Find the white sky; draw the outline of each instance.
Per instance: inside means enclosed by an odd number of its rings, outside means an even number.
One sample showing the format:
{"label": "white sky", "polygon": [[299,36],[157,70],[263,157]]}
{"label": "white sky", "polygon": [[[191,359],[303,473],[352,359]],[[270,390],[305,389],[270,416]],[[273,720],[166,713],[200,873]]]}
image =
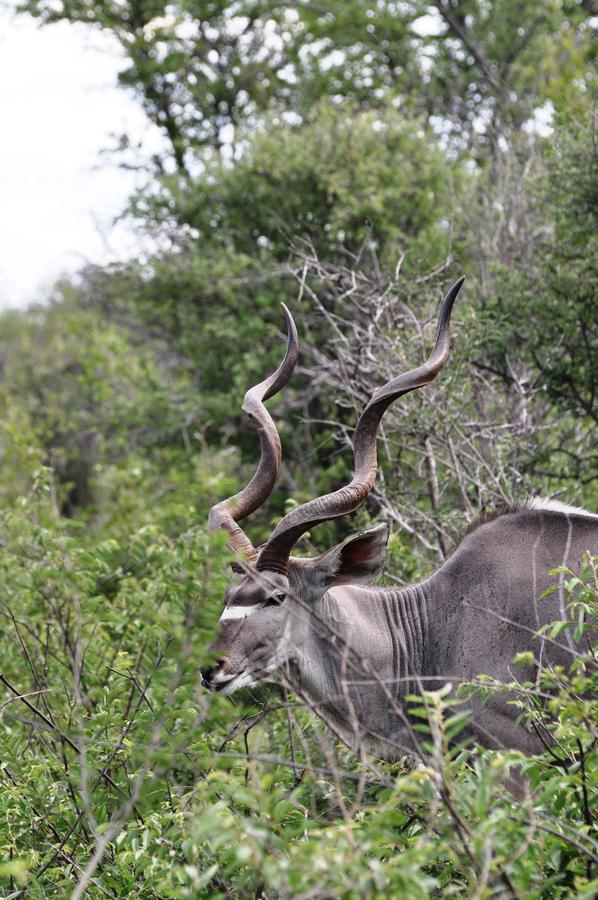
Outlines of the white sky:
{"label": "white sky", "polygon": [[43,28],[31,19],[0,11],[0,258],[0,308],[22,306],[34,300],[43,300],[52,281],[61,273],[74,271],[87,261],[102,263],[112,259],[125,259],[139,251],[140,241],[123,222],[111,228],[113,219],[121,212],[131,191],[146,178],[143,173],[124,172],[99,151],[112,145],[111,134],[125,131],[143,140],[145,148],[154,151],[160,144],[160,135],[149,125],[138,103],[117,85],[117,74],[123,64],[117,43],[108,36],[88,28],[61,23]]}
{"label": "white sky", "polygon": [[[113,159],[99,151],[113,145],[112,135],[126,132],[150,154],[162,147],[162,136],[148,122],[135,98],[117,86],[117,73],[125,65],[116,39],[92,28],[62,23],[42,28],[33,20],[0,8],[0,249],[0,310],[44,299],[58,274],[78,271],[86,262],[104,263],[141,254],[141,239],[124,223],[113,224],[134,188],[144,183],[145,173],[120,170]],[[550,132],[551,110],[545,107],[529,127]],[[419,21],[424,32],[429,32],[434,23],[429,15]]]}

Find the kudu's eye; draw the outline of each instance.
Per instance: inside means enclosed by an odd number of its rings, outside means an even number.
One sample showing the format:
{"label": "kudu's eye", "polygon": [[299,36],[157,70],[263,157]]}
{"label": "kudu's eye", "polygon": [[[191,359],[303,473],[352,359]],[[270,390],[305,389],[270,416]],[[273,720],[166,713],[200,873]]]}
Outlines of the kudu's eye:
{"label": "kudu's eye", "polygon": [[265,607],[279,606],[283,602],[286,596],[285,592],[277,592],[270,597],[266,602]]}

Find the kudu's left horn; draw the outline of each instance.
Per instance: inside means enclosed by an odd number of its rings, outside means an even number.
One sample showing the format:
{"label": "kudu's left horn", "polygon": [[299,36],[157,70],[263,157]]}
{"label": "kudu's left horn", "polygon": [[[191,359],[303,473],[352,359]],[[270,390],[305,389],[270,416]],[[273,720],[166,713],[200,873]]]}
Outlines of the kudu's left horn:
{"label": "kudu's left horn", "polygon": [[443,301],[440,312],[435,346],[427,361],[420,366],[391,380],[375,392],[359,418],[354,434],[354,474],[350,483],[336,491],[314,499],[292,510],[279,522],[261,551],[257,563],[257,569],[286,573],[290,554],[295,543],[305,532],[321,522],[343,516],[356,510],[373,489],[377,468],[377,454],[376,443],[379,424],[386,409],[394,401],[407,393],[430,383],[438,374],[448,358],[450,317],[454,302],[464,280],[464,276],[452,285]]}
{"label": "kudu's left horn", "polygon": [[287,346],[284,360],[273,374],[246,392],[242,408],[259,434],[261,457],[257,470],[248,485],[235,495],[218,503],[211,508],[208,520],[209,530],[222,529],[228,533],[230,547],[250,562],[257,560],[257,551],[237,522],[260,507],[271,493],[279,473],[281,461],[281,444],[277,429],[263,402],[277,393],[288,381],[296,365],[298,354],[298,338],[295,324],[287,307],[282,303],[287,326]]}

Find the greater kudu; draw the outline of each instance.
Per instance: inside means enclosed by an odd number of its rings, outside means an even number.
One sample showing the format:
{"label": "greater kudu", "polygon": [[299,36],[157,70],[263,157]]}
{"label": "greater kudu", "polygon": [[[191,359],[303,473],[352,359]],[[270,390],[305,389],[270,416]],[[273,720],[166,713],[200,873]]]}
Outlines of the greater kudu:
{"label": "greater kudu", "polygon": [[[316,558],[302,559],[289,555],[300,536],[321,522],[356,511],[373,487],[377,468],[376,435],[384,411],[394,400],[433,381],[448,358],[450,311],[464,279],[453,284],[442,304],[435,347],[426,363],[388,382],[375,393],[359,418],[354,435],[354,476],[347,486],[295,508],[279,522],[264,546],[256,550],[237,522],[261,505],[273,488],[280,464],[280,443],[276,428],[262,402],[286,384],[297,359],[297,335],[287,307],[288,351],[276,374],[247,392],[244,407],[258,431],[263,456],[253,481],[237,495],[211,508],[209,527],[225,529],[238,556],[213,648],[220,662],[202,672],[205,686],[225,694],[267,680],[279,680],[305,699],[338,736],[351,746],[367,748],[388,757],[417,752],[404,697],[441,686],[445,682],[460,684],[482,673],[503,681],[533,681],[538,666],[571,662],[574,648],[568,631],[553,643],[533,637],[540,625],[565,616],[563,586],[547,600],[538,598],[553,581],[549,572],[558,565],[577,567],[585,550],[598,551],[598,516],[562,504],[536,500],[505,510],[488,521],[480,521],[462,540],[440,568],[421,583],[402,589],[369,586],[383,568],[389,528],[383,524],[337,545]],[[543,737],[519,726],[507,696],[498,696],[485,703],[473,700],[466,737],[488,747],[508,747],[530,752],[542,749]],[[535,663],[513,667],[515,654],[533,647]]]}

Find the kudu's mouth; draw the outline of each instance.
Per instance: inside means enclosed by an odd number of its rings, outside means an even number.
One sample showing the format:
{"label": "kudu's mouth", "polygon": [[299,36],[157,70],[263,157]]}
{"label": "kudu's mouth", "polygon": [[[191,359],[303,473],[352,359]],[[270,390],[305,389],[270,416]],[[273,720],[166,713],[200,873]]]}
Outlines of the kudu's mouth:
{"label": "kudu's mouth", "polygon": [[225,676],[219,673],[219,666],[215,665],[208,668],[202,669],[200,673],[202,685],[211,692],[215,693],[230,694],[238,688],[251,685],[255,683],[255,679],[250,673],[245,670],[239,673],[229,676]]}
{"label": "kudu's mouth", "polygon": [[281,666],[271,662],[266,665],[254,668],[246,668],[235,674],[227,676],[219,671],[220,663],[200,670],[202,686],[214,693],[221,693],[225,695],[230,695],[240,688],[256,686],[266,680],[275,671]]}

